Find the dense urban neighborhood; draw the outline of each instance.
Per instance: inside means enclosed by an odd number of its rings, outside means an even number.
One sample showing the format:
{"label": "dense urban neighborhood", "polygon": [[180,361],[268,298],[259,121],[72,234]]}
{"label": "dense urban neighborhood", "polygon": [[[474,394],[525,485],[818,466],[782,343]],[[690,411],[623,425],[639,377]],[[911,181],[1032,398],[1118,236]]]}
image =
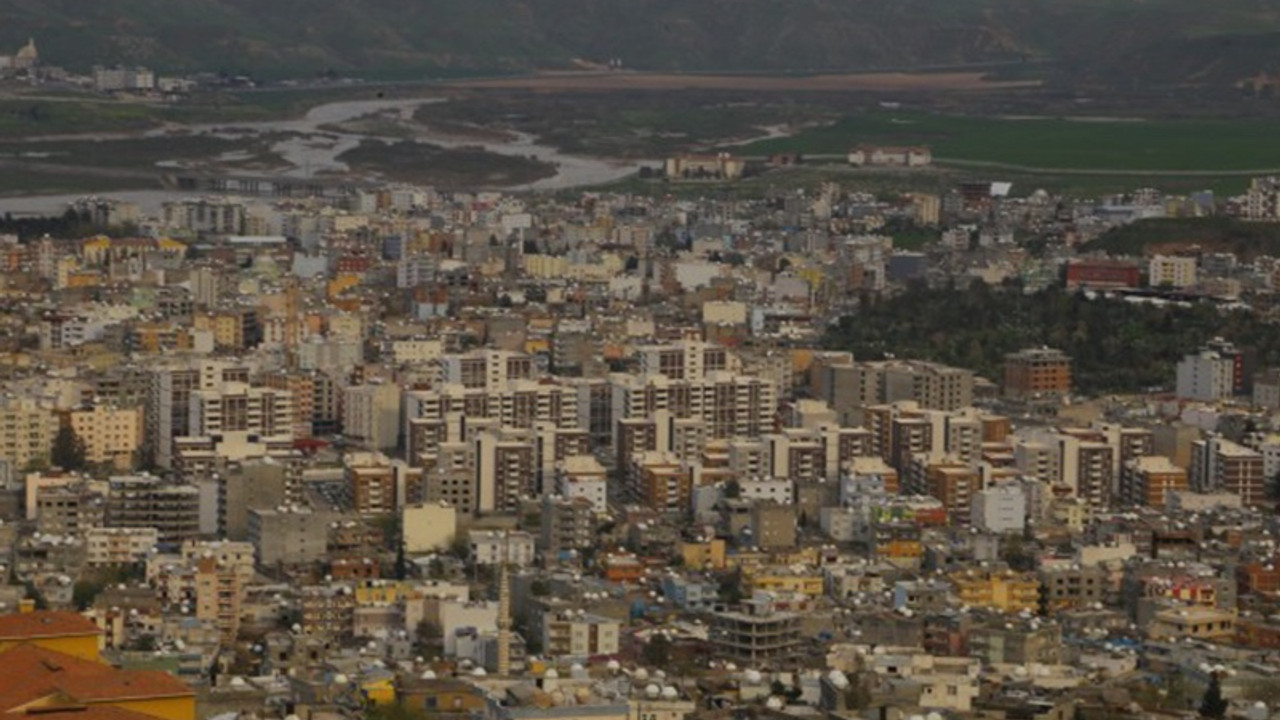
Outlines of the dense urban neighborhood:
{"label": "dense urban neighborhood", "polygon": [[[971,718],[1268,717],[1280,696],[1276,502],[1280,491],[1280,341],[1271,329],[1280,263],[1256,237],[1276,226],[1280,180],[1259,177],[1243,197],[1170,196],[1151,190],[1085,200],[1014,191],[1007,183],[963,184],[943,194],[854,192],[837,183],[734,200],[601,191],[527,195],[391,186],[290,197],[191,194],[148,208],[120,199],[85,197],[54,218],[6,217],[0,245],[0,481],[7,584],[0,587],[0,702],[7,714],[126,720],[229,717],[677,720],[700,718]],[[860,162],[889,152],[860,147]]]}

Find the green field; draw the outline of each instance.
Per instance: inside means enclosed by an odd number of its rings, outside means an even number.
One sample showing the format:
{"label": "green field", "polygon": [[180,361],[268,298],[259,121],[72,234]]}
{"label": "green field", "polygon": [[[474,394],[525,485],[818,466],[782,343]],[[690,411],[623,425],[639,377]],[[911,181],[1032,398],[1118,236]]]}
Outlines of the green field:
{"label": "green field", "polygon": [[1014,196],[1026,196],[1038,189],[1070,197],[1093,197],[1130,192],[1139,188],[1155,188],[1171,194],[1185,194],[1208,189],[1221,198],[1242,193],[1248,183],[1248,177],[1230,176],[1126,175],[1059,174],[991,171],[938,167],[907,171],[855,168],[834,164],[807,164],[772,171],[737,182],[682,184],[633,177],[596,188],[600,190],[686,198],[711,197],[726,199],[743,199],[760,196],[772,190],[817,190],[823,183],[834,182],[851,191],[865,192],[884,197],[895,197],[904,192],[944,193],[961,182],[1011,181]]}
{"label": "green field", "polygon": [[936,159],[1003,164],[1041,169],[1164,172],[1193,171],[1232,172],[1280,168],[1280,143],[1275,142],[1276,126],[1274,122],[1215,120],[1138,120],[1004,119],[909,112],[875,112],[846,118],[832,125],[787,138],[759,142],[740,149],[741,154],[754,155],[791,151],[812,154],[840,154],[859,144],[900,145],[924,145],[931,148]]}

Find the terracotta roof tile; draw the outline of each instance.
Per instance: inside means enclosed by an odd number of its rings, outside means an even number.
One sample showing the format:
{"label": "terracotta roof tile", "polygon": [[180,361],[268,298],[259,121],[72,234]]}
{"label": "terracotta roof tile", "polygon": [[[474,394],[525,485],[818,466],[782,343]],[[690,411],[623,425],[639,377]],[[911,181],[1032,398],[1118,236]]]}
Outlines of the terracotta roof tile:
{"label": "terracotta roof tile", "polygon": [[0,661],[0,712],[22,707],[36,700],[56,695],[69,704],[121,701],[129,699],[190,696],[194,694],[190,687],[173,676],[161,671],[128,671],[28,644],[18,646],[5,653]]}
{"label": "terracotta roof tile", "polygon": [[152,716],[109,705],[78,705],[74,706],[53,708],[34,708],[29,710],[10,713],[3,715],[4,720],[17,720],[21,718],[28,720],[156,720]]}
{"label": "terracotta roof tile", "polygon": [[100,630],[91,620],[74,612],[54,611],[34,611],[27,613],[19,613],[0,616],[0,639],[7,640],[22,638],[30,639],[95,634],[99,634]]}

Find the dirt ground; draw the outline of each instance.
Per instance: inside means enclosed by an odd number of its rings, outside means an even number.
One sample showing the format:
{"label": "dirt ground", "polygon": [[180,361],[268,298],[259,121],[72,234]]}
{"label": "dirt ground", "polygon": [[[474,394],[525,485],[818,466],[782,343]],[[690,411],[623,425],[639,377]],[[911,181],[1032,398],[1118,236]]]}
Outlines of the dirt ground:
{"label": "dirt ground", "polygon": [[531,76],[477,79],[451,82],[450,86],[462,88],[491,89],[519,89],[548,92],[627,90],[699,90],[788,91],[792,92],[821,91],[841,92],[854,91],[984,91],[1039,87],[1039,81],[987,81],[983,73],[975,72],[829,74],[805,76],[687,74],[623,72],[575,72],[543,73]]}

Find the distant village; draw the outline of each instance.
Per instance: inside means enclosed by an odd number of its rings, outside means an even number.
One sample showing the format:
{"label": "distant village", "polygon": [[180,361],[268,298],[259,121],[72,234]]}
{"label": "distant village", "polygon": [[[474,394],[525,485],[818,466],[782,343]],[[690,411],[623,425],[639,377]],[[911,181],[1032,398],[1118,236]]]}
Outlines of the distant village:
{"label": "distant village", "polygon": [[131,67],[116,65],[94,67],[88,75],[77,74],[42,60],[35,39],[31,37],[25,45],[12,55],[0,55],[0,83],[11,83],[38,86],[55,86],[86,89],[123,97],[179,99],[199,86],[210,85],[253,86],[253,81],[246,77],[222,77],[207,73],[190,76],[171,76],[159,75],[149,68],[139,66]]}

